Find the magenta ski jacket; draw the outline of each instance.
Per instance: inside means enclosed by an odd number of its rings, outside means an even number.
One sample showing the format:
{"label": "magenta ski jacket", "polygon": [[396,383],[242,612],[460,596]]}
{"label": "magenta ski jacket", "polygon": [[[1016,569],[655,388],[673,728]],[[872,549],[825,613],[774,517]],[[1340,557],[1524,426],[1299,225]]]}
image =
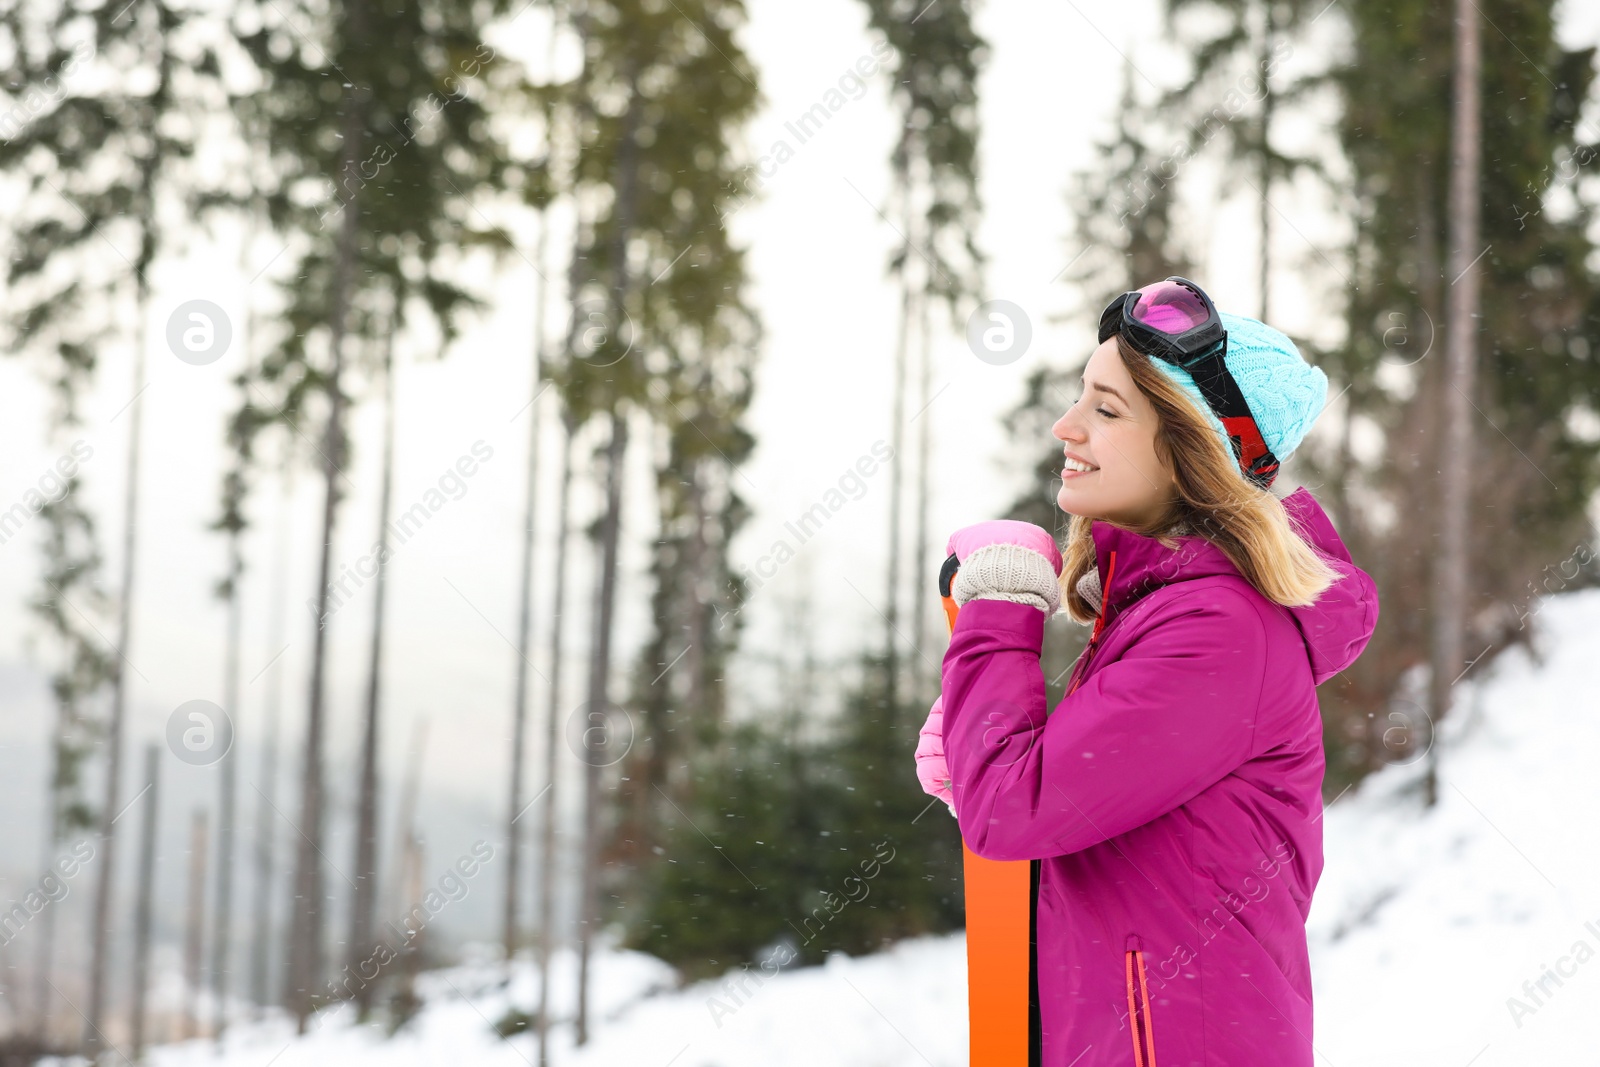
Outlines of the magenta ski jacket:
{"label": "magenta ski jacket", "polygon": [[1037,1058],[1049,1067],[1312,1067],[1313,1011],[1305,921],[1322,867],[1323,731],[1314,687],[1351,665],[1373,633],[1379,609],[1375,584],[1356,566],[1316,500],[1303,487],[1282,501],[1297,528],[1342,576],[1312,607],[1283,609],[1258,593],[1219,549],[1199,537],[1178,537],[1176,549],[1100,521],[1092,526],[1103,596],[1100,621],[1063,700],[1048,717],[1040,655],[1045,615],[1032,605],[975,599],[961,608],[943,664],[944,743],[962,836],[974,853],[989,859],[1035,861],[1034,1024]]}

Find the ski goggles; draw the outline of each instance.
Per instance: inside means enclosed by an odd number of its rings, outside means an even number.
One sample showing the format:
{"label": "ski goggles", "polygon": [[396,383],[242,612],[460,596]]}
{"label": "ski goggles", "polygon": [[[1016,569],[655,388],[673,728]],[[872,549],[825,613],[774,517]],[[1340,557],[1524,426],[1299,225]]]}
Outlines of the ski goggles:
{"label": "ski goggles", "polygon": [[1174,276],[1113,299],[1101,315],[1098,337],[1101,344],[1119,332],[1137,350],[1188,371],[1209,407],[1223,426],[1243,475],[1264,490],[1273,483],[1280,465],[1262,436],[1235,378],[1226,366],[1227,333],[1212,300],[1195,282]]}

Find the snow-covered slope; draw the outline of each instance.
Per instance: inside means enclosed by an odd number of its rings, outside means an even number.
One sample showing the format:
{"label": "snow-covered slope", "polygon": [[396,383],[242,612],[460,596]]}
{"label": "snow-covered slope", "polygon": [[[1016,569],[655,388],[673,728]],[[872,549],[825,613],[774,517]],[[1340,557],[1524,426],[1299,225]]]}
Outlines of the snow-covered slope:
{"label": "snow-covered slope", "polygon": [[1442,732],[1438,804],[1424,816],[1414,789],[1421,766],[1389,768],[1331,806],[1325,819],[1326,866],[1310,921],[1319,1062],[1339,1067],[1432,1064],[1491,1067],[1600,1061],[1600,590],[1543,600],[1533,622],[1541,665],[1514,650],[1463,698]]}
{"label": "snow-covered slope", "polygon": [[[596,1000],[589,1044],[574,1050],[570,1025],[554,1034],[551,1058],[557,1067],[625,1065],[644,1067],[813,1067],[818,1063],[868,1067],[953,1067],[966,1062],[965,941],[959,936],[906,941],[883,953],[859,958],[833,956],[825,966],[784,971],[769,977],[757,969],[671,991],[672,969],[647,955],[613,950],[596,954]],[[535,1000],[532,970],[524,961],[508,988],[501,965],[470,965],[428,973],[418,983],[427,1008],[392,1040],[375,1028],[356,1028],[348,1007],[319,1015],[307,1036],[296,1040],[288,1019],[236,1026],[228,1032],[221,1058],[210,1042],[196,1041],[153,1049],[149,1060],[156,1067],[377,1067],[429,1067],[467,1063],[479,1067],[525,1067],[538,1061],[534,1037],[530,1033],[501,1040],[490,1027],[513,1003],[526,1008]],[[557,1018],[571,1018],[574,1000],[575,957],[566,952],[557,956],[552,991]]]}
{"label": "snow-covered slope", "polygon": [[[1338,800],[1325,815],[1327,862],[1310,921],[1319,1063],[1329,1067],[1435,1064],[1456,1067],[1600,1062],[1600,742],[1600,590],[1545,600],[1536,618],[1542,665],[1517,652],[1502,658],[1491,676],[1467,688],[1440,738],[1439,804],[1425,813],[1416,788],[1423,766],[1390,767]],[[671,969],[639,954],[607,951],[597,957],[598,1010],[591,1043],[577,1051],[564,1027],[555,1044],[556,1067],[639,1064],[663,1067],[801,1067],[823,1062],[848,1067],[953,1067],[966,1062],[964,938],[955,936],[906,942],[887,953],[767,976],[730,977],[673,991]],[[328,1012],[302,1040],[282,1020],[232,1029],[221,1060],[207,1042],[161,1048],[151,1058],[160,1067],[188,1067],[470,1063],[494,1067],[524,1067],[536,1058],[530,1035],[503,1041],[489,1027],[511,1003],[532,1004],[532,976],[524,965],[507,988],[501,967],[484,964],[431,973],[420,987],[429,1005],[414,1024],[392,1040],[352,1025],[345,1009]],[[557,1015],[571,1012],[573,960],[558,959]]]}

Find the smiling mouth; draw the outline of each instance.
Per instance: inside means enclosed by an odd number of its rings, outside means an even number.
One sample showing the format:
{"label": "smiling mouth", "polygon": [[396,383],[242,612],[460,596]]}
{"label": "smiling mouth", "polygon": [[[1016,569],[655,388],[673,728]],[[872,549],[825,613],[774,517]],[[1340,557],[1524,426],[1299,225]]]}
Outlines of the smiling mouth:
{"label": "smiling mouth", "polygon": [[1100,468],[1075,460],[1069,457],[1064,460],[1063,469],[1063,475],[1082,474],[1096,471]]}

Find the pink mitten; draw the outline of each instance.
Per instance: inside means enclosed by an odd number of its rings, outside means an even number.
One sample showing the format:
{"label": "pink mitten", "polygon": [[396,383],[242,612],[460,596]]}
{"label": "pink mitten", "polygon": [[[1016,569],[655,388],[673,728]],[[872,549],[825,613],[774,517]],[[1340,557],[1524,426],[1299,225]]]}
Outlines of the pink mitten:
{"label": "pink mitten", "polygon": [[919,741],[915,753],[918,778],[925,792],[945,801],[953,816],[955,812],[950,776],[944,753],[942,738],[942,698],[937,698],[932,705],[929,715],[919,734]]}
{"label": "pink mitten", "polygon": [[960,562],[949,592],[958,606],[974,599],[1003,600],[1028,604],[1042,610],[1047,618],[1055,613],[1061,600],[1058,579],[1063,567],[1061,554],[1053,538],[1047,531],[1033,524],[1014,520],[993,520],[961,528],[950,537],[946,551]]}
{"label": "pink mitten", "polygon": [[1016,520],[990,520],[965,527],[952,534],[947,544],[947,554],[954,554],[965,564],[970,554],[981,548],[1001,544],[1017,545],[1043,555],[1051,564],[1058,576],[1062,567],[1062,558],[1053,537],[1045,530],[1033,524]]}

